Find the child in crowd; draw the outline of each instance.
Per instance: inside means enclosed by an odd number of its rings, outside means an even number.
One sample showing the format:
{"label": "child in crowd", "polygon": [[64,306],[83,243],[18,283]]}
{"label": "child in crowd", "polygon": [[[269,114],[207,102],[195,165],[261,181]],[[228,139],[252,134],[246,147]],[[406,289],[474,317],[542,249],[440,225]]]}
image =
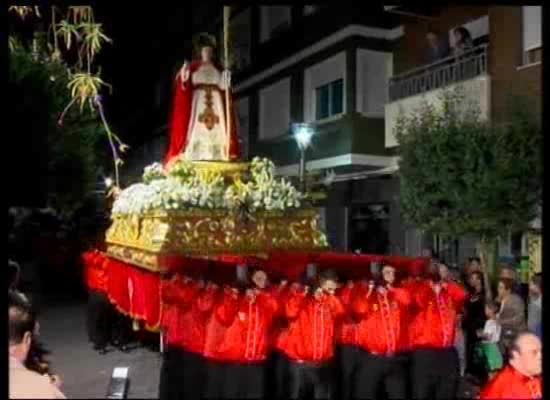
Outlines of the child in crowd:
{"label": "child in crowd", "polygon": [[498,307],[496,303],[488,302],[485,307],[486,321],[483,330],[478,331],[478,337],[483,340],[478,345],[477,351],[480,360],[484,363],[485,369],[488,375],[490,380],[497,371],[502,368],[503,360],[498,344],[501,334],[501,327],[497,320],[496,315],[498,311]]}

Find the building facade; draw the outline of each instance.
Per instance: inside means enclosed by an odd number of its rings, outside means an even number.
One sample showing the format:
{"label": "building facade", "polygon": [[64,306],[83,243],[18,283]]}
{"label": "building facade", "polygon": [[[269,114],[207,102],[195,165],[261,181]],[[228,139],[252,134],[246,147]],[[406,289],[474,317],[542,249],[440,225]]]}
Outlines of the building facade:
{"label": "building facade", "polygon": [[[398,146],[393,131],[399,111],[416,109],[424,99],[433,104],[439,103],[441,91],[452,86],[460,85],[464,90],[466,101],[478,103],[483,117],[495,123],[505,122],[507,100],[513,96],[521,96],[530,102],[537,115],[541,115],[542,93],[542,9],[538,6],[465,6],[419,7],[389,6],[386,10],[399,16],[404,33],[394,51],[394,73],[388,82],[389,98],[385,108],[385,146],[388,151]],[[426,37],[428,30],[435,31],[448,41],[451,48],[454,44],[453,30],[458,27],[465,27],[471,35],[474,48],[457,60],[450,57],[429,64],[425,58],[427,43]],[[499,255],[503,258],[528,254],[526,235],[521,232],[510,232],[499,240]],[[442,248],[449,259],[460,261],[466,257],[475,254],[475,240],[463,238]]]}
{"label": "building facade", "polygon": [[231,21],[232,46],[237,47],[233,84],[239,112],[240,132],[248,158],[265,155],[274,161],[280,175],[294,176],[298,175],[300,154],[291,130],[292,123],[312,123],[316,131],[307,154],[307,171],[333,171],[337,176],[327,199],[320,204],[323,221],[332,247],[341,250],[361,249],[365,251],[381,253],[389,252],[392,244],[398,245],[403,241],[398,227],[401,223],[392,194],[395,190],[395,182],[384,177],[373,180],[357,179],[363,176],[373,176],[396,168],[397,160],[392,150],[384,146],[384,109],[387,99],[387,80],[393,69],[393,51],[403,33],[399,17],[385,12],[381,6],[352,7],[347,5],[305,6],[280,6],[249,6],[234,12]]}

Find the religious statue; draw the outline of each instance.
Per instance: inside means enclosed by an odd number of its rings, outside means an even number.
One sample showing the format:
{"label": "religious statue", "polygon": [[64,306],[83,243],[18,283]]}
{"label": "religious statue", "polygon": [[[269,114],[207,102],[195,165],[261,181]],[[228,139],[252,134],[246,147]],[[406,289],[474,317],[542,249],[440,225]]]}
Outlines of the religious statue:
{"label": "religious statue", "polygon": [[214,50],[217,42],[213,36],[206,34],[199,34],[194,41],[195,52],[200,52],[200,58],[189,63],[185,62],[176,77],[174,91],[173,105],[169,123],[169,147],[164,162],[166,166],[176,157],[182,154],[185,159],[192,161],[238,161],[240,150],[237,128],[237,117],[230,93],[230,80],[231,76],[226,63],[224,71],[218,65],[214,57]]}

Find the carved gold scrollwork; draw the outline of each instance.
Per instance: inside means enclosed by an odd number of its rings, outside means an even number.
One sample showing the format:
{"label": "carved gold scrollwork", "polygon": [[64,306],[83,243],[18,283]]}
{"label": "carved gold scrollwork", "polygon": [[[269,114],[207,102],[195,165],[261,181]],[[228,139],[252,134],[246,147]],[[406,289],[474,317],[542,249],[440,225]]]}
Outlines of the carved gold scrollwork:
{"label": "carved gold scrollwork", "polygon": [[291,213],[256,213],[253,219],[242,220],[237,214],[229,214],[225,212],[201,210],[192,210],[173,214],[159,213],[142,216],[116,216],[106,235],[107,243],[144,251],[150,254],[168,253],[197,254],[230,253],[242,253],[253,254],[275,250],[295,249],[308,250],[317,250],[326,247],[326,236],[318,229],[316,213],[308,210]]}

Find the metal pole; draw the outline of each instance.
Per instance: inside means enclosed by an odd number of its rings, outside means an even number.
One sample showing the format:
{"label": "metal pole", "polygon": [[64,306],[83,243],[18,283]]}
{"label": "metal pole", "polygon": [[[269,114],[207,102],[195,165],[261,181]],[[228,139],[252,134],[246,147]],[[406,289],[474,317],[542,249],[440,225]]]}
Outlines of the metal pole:
{"label": "metal pole", "polygon": [[305,176],[305,149],[301,148],[300,151],[300,167],[299,171],[300,185],[300,189],[302,193],[305,193],[306,189]]}

